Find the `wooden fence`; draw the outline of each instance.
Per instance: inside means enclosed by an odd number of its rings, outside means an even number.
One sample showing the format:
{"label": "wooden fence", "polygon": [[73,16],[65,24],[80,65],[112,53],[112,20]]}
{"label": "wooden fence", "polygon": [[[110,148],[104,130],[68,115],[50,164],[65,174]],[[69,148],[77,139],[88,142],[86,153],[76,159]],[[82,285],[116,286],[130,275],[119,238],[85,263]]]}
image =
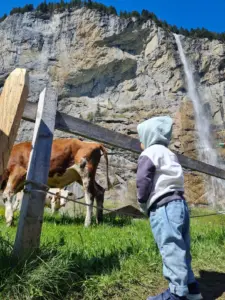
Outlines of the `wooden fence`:
{"label": "wooden fence", "polygon": [[[83,120],[56,111],[57,97],[55,90],[49,86],[46,90],[41,93],[38,105],[27,101],[22,118],[31,122],[35,122],[34,134],[32,144],[32,150],[26,180],[25,191],[22,204],[19,222],[14,248],[14,255],[20,257],[38,248],[40,243],[40,239],[43,220],[44,206],[44,186],[39,185],[37,192],[37,187],[34,181],[44,184],[48,183],[47,182],[52,141],[55,129],[74,134],[109,145],[127,150],[137,154],[141,152],[139,140],[107,129]],[[192,159],[177,153],[178,158],[183,167],[206,174],[220,178],[225,180],[225,170],[220,169],[197,160]]]}
{"label": "wooden fence", "polygon": [[[141,152],[139,140],[128,136],[102,127],[87,121],[67,115],[68,114],[57,112],[56,117],[55,128],[61,131],[74,134],[93,140],[119,148],[130,151],[137,154]],[[176,153],[178,157],[179,161],[183,167],[191,170],[196,171],[219,178],[224,179],[225,181],[225,170],[220,169],[211,165],[205,163],[198,160],[192,159],[188,157],[178,153]],[[33,103],[27,102],[22,118],[27,121],[34,122],[36,118],[37,104]]]}
{"label": "wooden fence", "polygon": [[[113,131],[57,111],[57,94],[54,86],[47,86],[40,95],[38,104],[26,102],[28,94],[28,77],[25,69],[16,69],[10,75],[6,81],[0,99],[0,110],[1,114],[0,127],[0,179],[8,161],[10,152],[14,142],[21,118],[28,121],[35,123],[32,145],[32,150],[30,155],[25,187],[20,216],[14,247],[14,255],[20,256],[39,247],[43,218],[44,209],[45,189],[43,184],[47,183],[49,168],[52,143],[54,133],[54,129],[84,137],[93,140],[138,154],[141,152],[139,140]],[[200,161],[189,158],[181,154],[177,153],[178,159],[183,167],[189,169],[220,178],[225,180],[225,170],[207,164]],[[34,181],[40,183],[37,191],[37,185]]]}

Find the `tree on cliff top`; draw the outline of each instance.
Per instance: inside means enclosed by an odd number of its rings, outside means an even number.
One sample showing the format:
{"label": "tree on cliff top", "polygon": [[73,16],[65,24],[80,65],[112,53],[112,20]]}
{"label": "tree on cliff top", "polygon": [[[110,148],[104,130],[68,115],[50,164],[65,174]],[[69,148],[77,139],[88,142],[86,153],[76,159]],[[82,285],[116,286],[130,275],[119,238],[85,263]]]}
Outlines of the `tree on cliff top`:
{"label": "tree on cliff top", "polygon": [[[184,27],[179,28],[175,25],[170,25],[165,21],[159,19],[154,13],[147,10],[143,9],[141,14],[137,11],[128,12],[126,11],[120,11],[120,18],[133,18],[144,23],[149,20],[153,21],[158,27],[162,27],[166,31],[184,35],[189,37],[198,38],[207,38],[210,40],[217,39],[225,42],[225,32],[219,33],[212,32],[204,28],[198,28],[189,30],[182,28]],[[70,0],[68,3],[64,0],[60,0],[60,2],[51,2],[47,3],[46,0],[37,5],[36,11],[45,14],[51,14],[55,11],[59,11],[61,12],[67,9],[76,8],[86,7],[90,9],[95,9],[102,13],[110,15],[118,15],[115,7],[111,6],[107,7],[106,5],[90,0]],[[10,11],[10,15],[17,13],[21,13],[30,12],[34,10],[33,4],[28,4],[23,7],[15,7]],[[0,22],[4,21],[8,15],[4,14],[4,16],[0,18]]]}

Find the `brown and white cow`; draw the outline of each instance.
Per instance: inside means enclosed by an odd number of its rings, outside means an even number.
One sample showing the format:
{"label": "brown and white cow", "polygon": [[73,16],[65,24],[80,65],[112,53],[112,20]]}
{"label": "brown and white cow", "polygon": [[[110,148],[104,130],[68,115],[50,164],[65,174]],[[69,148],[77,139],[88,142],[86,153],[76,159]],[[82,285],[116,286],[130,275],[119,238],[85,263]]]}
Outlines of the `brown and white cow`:
{"label": "brown and white cow", "polygon": [[[97,205],[96,219],[97,223],[102,221],[103,214],[104,190],[95,180],[96,171],[101,157],[101,152],[102,152],[106,161],[107,183],[109,189],[110,183],[108,173],[108,160],[107,153],[103,145],[93,142],[87,142],[76,139],[57,139],[53,141],[51,154],[48,184],[51,188],[62,188],[74,182],[77,182],[83,186],[86,204],[88,203],[85,221],[85,226],[89,226],[91,223],[91,219],[93,211],[93,205],[94,199],[96,199]],[[13,149],[12,149],[7,167],[0,179],[1,188],[3,191],[3,200],[5,204],[5,216],[7,225],[10,226],[13,224],[13,207],[12,200],[14,195],[18,192],[23,189],[28,167],[29,157],[32,147],[31,142],[24,142],[14,145]]]}

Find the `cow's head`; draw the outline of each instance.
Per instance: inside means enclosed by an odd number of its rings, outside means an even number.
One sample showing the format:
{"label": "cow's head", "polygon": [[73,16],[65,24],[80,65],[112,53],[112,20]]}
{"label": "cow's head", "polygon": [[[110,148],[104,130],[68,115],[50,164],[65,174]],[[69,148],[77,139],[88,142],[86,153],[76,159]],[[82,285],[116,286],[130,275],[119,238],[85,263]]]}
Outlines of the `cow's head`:
{"label": "cow's head", "polygon": [[60,206],[62,207],[66,207],[65,206],[69,199],[69,198],[74,194],[66,190],[61,190],[60,194],[61,194],[60,202]]}

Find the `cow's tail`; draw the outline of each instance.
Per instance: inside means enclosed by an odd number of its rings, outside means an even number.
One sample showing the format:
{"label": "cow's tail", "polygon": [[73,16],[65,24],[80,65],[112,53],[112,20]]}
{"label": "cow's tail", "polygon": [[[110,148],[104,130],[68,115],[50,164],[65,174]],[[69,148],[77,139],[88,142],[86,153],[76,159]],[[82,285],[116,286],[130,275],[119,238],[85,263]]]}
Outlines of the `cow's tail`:
{"label": "cow's tail", "polygon": [[106,168],[107,182],[108,190],[112,187],[109,177],[109,170],[108,157],[107,152],[104,146],[102,145],[100,145],[100,148],[102,152],[106,162]]}

